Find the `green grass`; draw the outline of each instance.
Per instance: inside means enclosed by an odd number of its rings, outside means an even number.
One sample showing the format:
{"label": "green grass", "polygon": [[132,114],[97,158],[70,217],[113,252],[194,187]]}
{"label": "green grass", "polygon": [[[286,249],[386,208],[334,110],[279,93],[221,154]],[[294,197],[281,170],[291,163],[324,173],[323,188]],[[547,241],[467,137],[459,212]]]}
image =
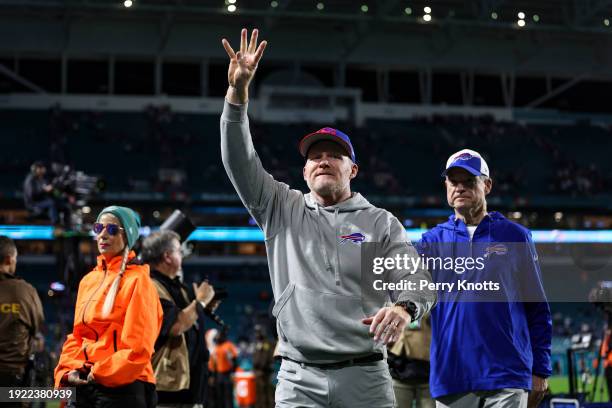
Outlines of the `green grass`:
{"label": "green grass", "polygon": [[[560,393],[569,393],[569,385],[567,376],[553,376],[548,379],[549,387],[553,394]],[[605,385],[605,378],[603,375],[599,377],[596,394],[596,398],[594,402],[608,402],[608,391]],[[603,381],[604,385],[604,394],[602,399],[599,389]],[[587,388],[589,393],[592,389],[592,383],[588,383]]]}

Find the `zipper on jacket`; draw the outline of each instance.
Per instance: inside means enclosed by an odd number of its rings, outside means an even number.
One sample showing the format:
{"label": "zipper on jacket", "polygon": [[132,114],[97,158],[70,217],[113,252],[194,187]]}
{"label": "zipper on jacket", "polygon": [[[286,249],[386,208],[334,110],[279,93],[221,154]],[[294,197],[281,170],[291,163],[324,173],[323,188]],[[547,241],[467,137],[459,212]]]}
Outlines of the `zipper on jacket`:
{"label": "zipper on jacket", "polygon": [[114,351],[117,352],[117,330],[114,330],[113,333],[113,343]]}
{"label": "zipper on jacket", "polygon": [[[470,237],[470,257],[473,258],[473,241],[474,237],[476,234],[476,230],[475,230],[473,235],[471,239]],[[469,231],[468,233],[468,238],[469,236]],[[466,227],[467,229],[467,226]]]}
{"label": "zipper on jacket", "polygon": [[92,293],[86,303],[83,309],[82,318],[82,324],[86,327],[93,331],[95,335],[95,341],[97,342],[99,338],[99,336],[96,330],[94,330],[91,326],[87,325],[85,321],[85,317],[86,311],[93,297],[100,288],[104,283],[107,273],[107,266],[105,260],[102,260],[104,271],[104,276],[102,280],[98,286]]}

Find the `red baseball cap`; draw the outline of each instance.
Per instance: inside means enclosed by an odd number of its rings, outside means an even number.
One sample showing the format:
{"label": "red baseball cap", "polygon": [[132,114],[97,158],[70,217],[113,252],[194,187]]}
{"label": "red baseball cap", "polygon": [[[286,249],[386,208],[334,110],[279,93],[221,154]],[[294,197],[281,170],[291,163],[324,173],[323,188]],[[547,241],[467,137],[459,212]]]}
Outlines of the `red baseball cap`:
{"label": "red baseball cap", "polygon": [[329,127],[325,127],[307,135],[302,138],[299,144],[299,148],[300,154],[305,158],[310,147],[315,143],[324,140],[328,140],[336,143],[340,145],[344,148],[351,160],[355,163],[356,161],[354,150],[348,135],[336,129]]}

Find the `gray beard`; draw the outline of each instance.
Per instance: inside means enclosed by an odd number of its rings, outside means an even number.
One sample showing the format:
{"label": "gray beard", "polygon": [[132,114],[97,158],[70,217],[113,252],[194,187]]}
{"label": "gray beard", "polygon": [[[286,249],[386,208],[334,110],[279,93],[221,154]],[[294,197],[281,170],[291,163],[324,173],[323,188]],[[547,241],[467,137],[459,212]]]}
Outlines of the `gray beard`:
{"label": "gray beard", "polygon": [[320,196],[325,197],[331,196],[335,195],[341,191],[341,188],[337,185],[325,185],[320,188],[316,190],[315,190]]}
{"label": "gray beard", "polygon": [[316,192],[319,196],[324,197],[331,197],[339,195],[343,189],[342,185],[338,184],[328,184],[315,188],[309,183],[307,183],[310,190]]}

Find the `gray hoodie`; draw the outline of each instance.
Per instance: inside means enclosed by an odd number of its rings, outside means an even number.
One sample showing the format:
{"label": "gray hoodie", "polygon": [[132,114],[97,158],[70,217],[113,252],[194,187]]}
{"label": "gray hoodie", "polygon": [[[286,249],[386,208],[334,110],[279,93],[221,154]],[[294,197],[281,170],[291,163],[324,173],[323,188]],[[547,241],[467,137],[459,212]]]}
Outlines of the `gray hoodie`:
{"label": "gray hoodie", "polygon": [[[264,232],[270,276],[275,300],[273,313],[277,320],[280,354],[298,361],[323,363],[340,361],[385,351],[383,345],[375,343],[362,319],[375,313],[392,300],[411,301],[417,306],[416,319],[431,309],[435,302],[435,291],[407,291],[391,293],[373,290],[372,283],[377,277],[369,268],[362,268],[361,261],[364,248],[378,256],[392,257],[405,254],[418,256],[412,245],[407,242],[405,232],[399,221],[388,211],[375,207],[357,192],[351,198],[335,205],[323,207],[309,194],[305,194],[275,180],[264,169],[252,144],[247,113],[247,105],[233,105],[226,101],[221,119],[221,149],[223,162],[228,175],[243,203]],[[424,269],[412,274],[405,270],[392,270],[384,275],[385,282],[431,280],[431,275]],[[361,242],[341,237],[357,233],[364,235],[363,242],[372,243],[364,246]]]}

